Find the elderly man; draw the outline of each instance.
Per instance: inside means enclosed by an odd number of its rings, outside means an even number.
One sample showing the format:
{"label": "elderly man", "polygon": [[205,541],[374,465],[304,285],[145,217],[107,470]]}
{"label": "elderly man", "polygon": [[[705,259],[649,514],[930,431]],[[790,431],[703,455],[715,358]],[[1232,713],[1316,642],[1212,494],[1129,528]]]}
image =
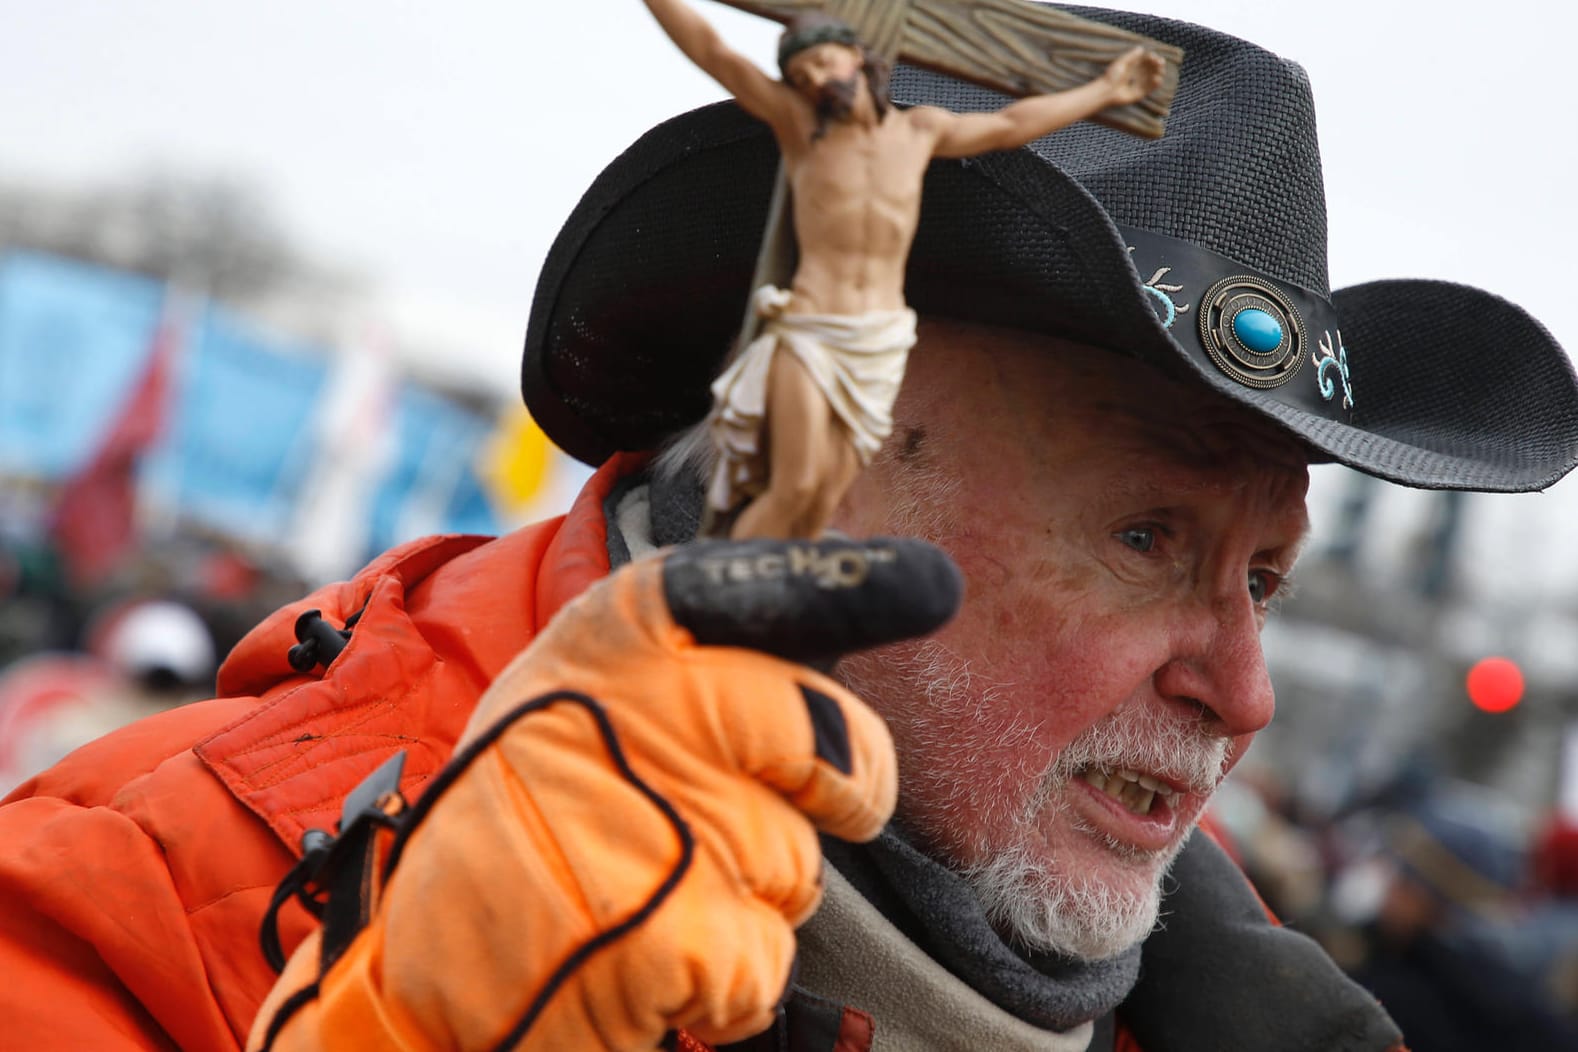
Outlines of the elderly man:
{"label": "elderly man", "polygon": [[[646,452],[700,418],[745,295],[774,152],[770,134],[729,104],[696,111],[652,131],[607,169],[566,225],[543,270],[527,337],[522,386],[533,413],[563,447],[603,467],[566,518],[492,541],[438,537],[406,546],[269,620],[242,643],[220,674],[225,698],[175,712],[91,746],[21,789],[0,813],[0,948],[7,1037],[24,1047],[221,1049],[255,1048],[701,1048],[731,1041],[771,1049],[1391,1049],[1401,1041],[1386,1015],[1302,937],[1272,926],[1220,848],[1191,829],[1221,777],[1271,715],[1272,696],[1257,636],[1304,539],[1305,465],[1332,459],[1407,485],[1525,491],[1549,485],[1578,462],[1578,387],[1563,352],[1518,308],[1465,286],[1400,280],[1327,293],[1323,199],[1308,87],[1298,67],[1220,33],[1142,15],[1101,16],[1186,51],[1167,137],[1150,144],[1080,125],[1020,150],[932,166],[905,290],[924,322],[888,444],[839,507],[833,524],[852,537],[890,533],[926,539],[681,545],[696,527],[702,484],[682,461],[653,472]],[[1003,100],[939,77],[899,70],[896,101],[982,111]],[[959,599],[942,549],[961,568],[966,591],[955,618],[931,637],[828,660],[926,631]],[[251,944],[261,919],[272,956],[291,958],[277,984]]]}

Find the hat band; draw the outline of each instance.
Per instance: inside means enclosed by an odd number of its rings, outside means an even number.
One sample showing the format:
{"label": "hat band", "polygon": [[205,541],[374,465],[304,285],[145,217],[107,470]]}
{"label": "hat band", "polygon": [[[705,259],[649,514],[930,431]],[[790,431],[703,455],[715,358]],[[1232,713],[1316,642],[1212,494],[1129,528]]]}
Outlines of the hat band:
{"label": "hat band", "polygon": [[1187,241],[1135,228],[1118,226],[1160,324],[1186,353],[1242,386],[1266,392],[1275,399],[1324,418],[1350,423],[1355,403],[1349,362],[1334,306],[1316,293],[1271,277]]}

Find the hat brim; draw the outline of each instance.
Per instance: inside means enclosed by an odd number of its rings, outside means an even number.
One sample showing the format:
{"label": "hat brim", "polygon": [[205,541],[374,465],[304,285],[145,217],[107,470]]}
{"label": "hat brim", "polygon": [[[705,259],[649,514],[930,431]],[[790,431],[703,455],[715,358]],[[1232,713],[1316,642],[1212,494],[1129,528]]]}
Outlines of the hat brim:
{"label": "hat brim", "polygon": [[[1542,327],[1519,308],[1481,290],[1435,281],[1385,281],[1340,290],[1331,297],[1343,343],[1364,351],[1347,420],[1309,412],[1271,392],[1244,386],[1210,363],[1182,328],[1165,326],[1120,230],[1092,194],[1052,163],[1026,148],[962,162],[935,162],[927,175],[921,220],[910,258],[906,295],[919,313],[1041,332],[1113,350],[1218,391],[1290,431],[1316,453],[1389,481],[1417,487],[1517,491],[1545,488],[1578,464],[1578,385],[1566,355]],[[544,266],[534,302],[523,362],[523,394],[536,421],[561,448],[587,463],[599,463],[614,451],[652,448],[707,413],[709,384],[721,366],[744,311],[778,154],[768,131],[728,102],[684,114],[650,132],[603,173],[567,223]]]}

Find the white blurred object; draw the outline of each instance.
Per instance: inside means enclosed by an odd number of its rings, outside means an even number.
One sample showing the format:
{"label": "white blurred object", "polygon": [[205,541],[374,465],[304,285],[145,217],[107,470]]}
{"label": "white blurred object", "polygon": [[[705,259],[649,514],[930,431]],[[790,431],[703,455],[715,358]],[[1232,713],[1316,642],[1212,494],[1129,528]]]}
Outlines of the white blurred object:
{"label": "white blurred object", "polygon": [[1563,738],[1560,771],[1560,781],[1557,799],[1557,810],[1567,820],[1578,822],[1578,721],[1574,721],[1566,728]]}
{"label": "white blurred object", "polygon": [[1330,895],[1330,904],[1336,918],[1345,925],[1358,926],[1367,923],[1379,913],[1388,889],[1396,878],[1395,866],[1381,856],[1373,856],[1356,862],[1342,870],[1333,883]]}
{"label": "white blurred object", "polygon": [[320,401],[315,421],[317,454],[302,485],[296,508],[294,535],[313,538],[313,543],[292,546],[290,553],[301,573],[312,583],[337,580],[354,572],[366,557],[373,501],[395,458],[397,442],[394,430],[397,383],[388,334],[372,320],[348,323],[329,389]]}
{"label": "white blurred object", "polygon": [[166,674],[181,684],[198,685],[212,677],[215,664],[215,649],[211,634],[200,617],[187,606],[169,600],[141,600],[114,612],[104,626],[94,648],[101,658],[123,676],[140,681]]}
{"label": "white blurred object", "polygon": [[199,614],[181,603],[165,600],[133,600],[102,613],[90,630],[88,653],[43,653],[19,660],[0,671],[0,795],[97,738],[130,723],[211,692],[216,654],[212,636]]}

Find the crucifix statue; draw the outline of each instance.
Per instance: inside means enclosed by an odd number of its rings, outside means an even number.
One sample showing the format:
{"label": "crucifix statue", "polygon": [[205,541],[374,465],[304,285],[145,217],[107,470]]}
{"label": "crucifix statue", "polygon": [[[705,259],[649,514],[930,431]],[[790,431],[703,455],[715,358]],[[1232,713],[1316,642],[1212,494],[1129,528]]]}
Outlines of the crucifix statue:
{"label": "crucifix statue", "polygon": [[[717,458],[708,489],[704,531],[745,538],[817,537],[850,484],[892,430],[891,411],[917,324],[903,294],[907,256],[918,225],[922,182],[930,161],[1017,147],[1087,117],[1139,135],[1158,137],[1175,87],[1180,50],[1023,0],[722,0],[730,5],[788,23],[778,49],[780,81],[725,45],[714,29],[682,0],[645,0],[658,22],[685,54],[732,93],[742,108],[771,127],[781,152],[780,172],[747,320],[732,361],[713,387],[715,405],[704,426]],[[896,59],[923,65],[1023,97],[992,113],[957,114],[933,107],[893,108],[887,97],[887,72]]]}

